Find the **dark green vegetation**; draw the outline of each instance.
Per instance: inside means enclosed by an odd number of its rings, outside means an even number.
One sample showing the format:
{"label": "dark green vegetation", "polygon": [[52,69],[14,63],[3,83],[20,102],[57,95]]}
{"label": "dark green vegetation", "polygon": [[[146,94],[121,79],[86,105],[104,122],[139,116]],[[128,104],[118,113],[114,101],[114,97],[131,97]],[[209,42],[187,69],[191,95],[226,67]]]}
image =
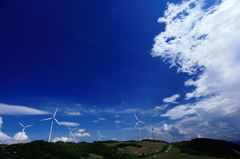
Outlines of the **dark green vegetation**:
{"label": "dark green vegetation", "polygon": [[222,140],[217,140],[202,138],[197,138],[199,139],[194,139],[190,141],[184,142],[175,143],[174,146],[180,149],[181,153],[191,154],[192,155],[205,156],[209,156],[225,158],[240,158],[240,146],[236,144]]}
{"label": "dark green vegetation", "polygon": [[2,145],[2,149],[0,151],[0,158],[3,159],[16,159],[14,158],[23,159],[88,159],[86,158],[95,159],[101,158],[108,159],[132,159],[136,158],[135,156],[125,153],[118,152],[116,147],[110,147],[104,144],[99,142],[91,143],[82,142],[82,143],[60,142],[54,143],[50,143],[43,141],[32,141],[34,142],[23,144],[15,144],[7,146]]}
{"label": "dark green vegetation", "polygon": [[159,159],[157,158],[166,159],[182,159],[180,158],[187,159],[218,159],[222,158],[235,159],[240,158],[240,146],[226,141],[220,140],[206,139],[202,138],[200,139],[194,139],[190,141],[186,141],[175,143],[168,143],[163,141],[155,140],[144,140],[140,142],[131,140],[131,141],[120,142],[116,141],[103,141],[91,143],[82,142],[78,143],[64,142],[49,143],[44,141],[34,141],[30,143],[22,144],[4,145],[0,145],[0,158],[3,159],[30,159],[28,158],[35,159],[47,158],[56,159],[122,159],[135,159],[139,158],[150,159]]}

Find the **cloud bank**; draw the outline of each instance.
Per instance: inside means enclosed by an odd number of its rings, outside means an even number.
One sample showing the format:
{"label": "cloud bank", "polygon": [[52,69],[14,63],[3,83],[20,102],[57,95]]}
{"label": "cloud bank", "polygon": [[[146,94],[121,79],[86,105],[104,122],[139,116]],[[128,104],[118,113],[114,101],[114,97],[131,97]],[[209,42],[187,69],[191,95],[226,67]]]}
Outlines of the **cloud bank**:
{"label": "cloud bank", "polygon": [[[185,81],[185,86],[192,86],[196,87],[193,91],[186,93],[186,101],[194,97],[197,102],[177,106],[167,111],[163,116],[173,119],[183,119],[176,125],[185,129],[183,130],[193,133],[201,129],[207,121],[208,127],[207,132],[200,132],[197,134],[206,134],[221,137],[235,138],[240,130],[239,124],[236,120],[240,114],[239,104],[240,102],[240,52],[240,1],[236,0],[226,0],[218,1],[219,3],[208,7],[204,6],[207,1],[201,0],[188,0],[178,4],[169,3],[168,8],[165,12],[164,17],[159,18],[158,22],[167,24],[165,30],[155,37],[155,43],[152,50],[152,56],[156,57],[159,56],[172,67],[177,67],[178,72],[187,73],[191,78]],[[228,129],[219,126],[219,123],[226,123]],[[196,124],[195,129],[184,127]],[[190,115],[195,117],[188,117]],[[214,129],[219,131],[214,131]]]}

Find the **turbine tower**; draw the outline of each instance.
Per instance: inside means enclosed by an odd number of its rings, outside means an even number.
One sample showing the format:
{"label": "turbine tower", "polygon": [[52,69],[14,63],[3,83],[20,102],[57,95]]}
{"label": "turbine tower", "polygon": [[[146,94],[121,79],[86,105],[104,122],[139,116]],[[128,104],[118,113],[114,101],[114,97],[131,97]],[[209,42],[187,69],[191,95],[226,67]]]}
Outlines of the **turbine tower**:
{"label": "turbine tower", "polygon": [[139,141],[141,141],[140,136],[139,126],[139,122],[142,123],[144,123],[142,121],[138,120],[138,119],[135,113],[134,114],[134,115],[136,119],[136,122],[135,129],[137,126],[138,136]]}
{"label": "turbine tower", "polygon": [[61,125],[57,120],[55,117],[57,112],[58,108],[57,108],[54,113],[52,117],[50,118],[43,119],[40,121],[47,120],[52,120],[50,127],[50,130],[48,138],[48,142],[50,142],[51,136],[52,131],[53,121],[56,121],[61,127]]}
{"label": "turbine tower", "polygon": [[175,143],[175,138],[174,133],[169,133],[172,135],[174,143]]}
{"label": "turbine tower", "polygon": [[23,134],[25,129],[26,128],[32,126],[34,125],[31,125],[25,126],[19,122],[18,123],[23,127],[22,131],[21,136],[19,143],[21,143]]}
{"label": "turbine tower", "polygon": [[74,128],[72,129],[68,126],[67,126],[70,131],[69,138],[71,142],[72,136],[72,131],[78,128]]}
{"label": "turbine tower", "polygon": [[155,140],[154,129],[154,127],[149,123],[150,126],[152,130],[153,140]]}
{"label": "turbine tower", "polygon": [[101,139],[101,137],[105,137],[106,136],[102,136],[98,130],[98,134],[99,136],[97,141],[100,141]]}

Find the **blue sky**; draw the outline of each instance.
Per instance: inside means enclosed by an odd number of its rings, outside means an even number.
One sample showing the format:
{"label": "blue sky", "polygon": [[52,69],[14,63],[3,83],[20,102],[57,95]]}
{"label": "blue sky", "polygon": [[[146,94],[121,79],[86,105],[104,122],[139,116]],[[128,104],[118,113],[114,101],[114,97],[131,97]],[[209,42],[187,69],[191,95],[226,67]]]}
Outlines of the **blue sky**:
{"label": "blue sky", "polygon": [[[143,0],[105,1],[49,1],[45,0],[40,2],[29,0],[23,1],[10,0],[0,2],[0,50],[1,54],[0,71],[0,120],[1,128],[0,143],[11,143],[18,142],[22,129],[18,122],[24,125],[35,125],[26,129],[23,138],[23,143],[35,140],[47,140],[51,121],[39,121],[50,117],[58,107],[56,118],[62,125],[53,124],[52,141],[62,140],[67,141],[86,141],[90,142],[98,140],[98,129],[103,136],[102,140],[138,140],[136,131],[134,112],[144,124],[140,123],[141,138],[152,138],[150,123],[154,127],[156,139],[172,142],[172,133],[176,137],[176,141],[187,140],[198,137],[204,137],[231,140],[240,140],[239,113],[239,77],[240,71],[239,60],[240,14],[238,9],[240,4],[237,0],[210,1],[194,0],[187,1],[171,0],[155,0],[147,1]],[[77,128],[70,139],[68,127]]]}

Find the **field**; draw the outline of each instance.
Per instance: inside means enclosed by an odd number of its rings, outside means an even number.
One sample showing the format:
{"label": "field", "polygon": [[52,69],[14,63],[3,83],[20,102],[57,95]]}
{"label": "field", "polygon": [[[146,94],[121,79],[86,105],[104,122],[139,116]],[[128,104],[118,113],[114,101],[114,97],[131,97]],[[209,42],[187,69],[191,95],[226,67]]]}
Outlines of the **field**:
{"label": "field", "polygon": [[[122,152],[127,152],[131,154],[139,156],[140,155],[147,155],[157,153],[159,153],[167,144],[166,142],[158,141],[148,140],[144,140],[146,141],[136,142],[122,142],[106,144],[109,146],[117,146],[119,151]],[[122,144],[124,144],[124,146],[118,146]]]}

